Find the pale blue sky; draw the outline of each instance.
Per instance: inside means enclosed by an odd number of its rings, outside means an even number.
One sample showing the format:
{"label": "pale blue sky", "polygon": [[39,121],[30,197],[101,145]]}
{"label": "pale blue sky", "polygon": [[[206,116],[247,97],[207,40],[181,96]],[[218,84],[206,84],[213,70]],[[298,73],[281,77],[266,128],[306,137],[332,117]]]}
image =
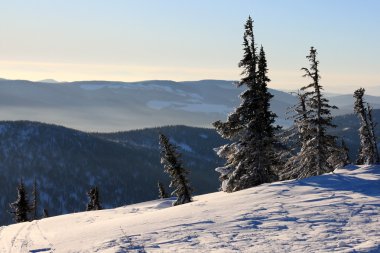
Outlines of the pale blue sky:
{"label": "pale blue sky", "polygon": [[50,78],[61,80],[112,80],[131,81],[153,79],[190,80],[209,79],[238,79],[240,71],[236,66],[242,55],[242,43],[243,25],[249,14],[255,20],[255,33],[257,44],[263,44],[267,54],[272,88],[293,89],[306,83],[301,77],[300,68],[308,64],[305,58],[311,45],[318,49],[321,66],[322,83],[330,91],[351,91],[352,87],[361,86],[366,87],[380,85],[380,50],[379,46],[380,38],[380,1],[376,0],[193,0],[131,0],[0,0],[0,77],[36,80]]}

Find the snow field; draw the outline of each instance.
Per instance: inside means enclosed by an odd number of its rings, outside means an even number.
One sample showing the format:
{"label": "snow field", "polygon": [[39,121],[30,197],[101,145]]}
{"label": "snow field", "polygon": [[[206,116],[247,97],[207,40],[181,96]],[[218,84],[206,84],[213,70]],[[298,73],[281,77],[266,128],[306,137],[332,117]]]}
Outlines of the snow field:
{"label": "snow field", "polygon": [[268,184],[233,193],[218,192],[194,197],[194,202],[176,207],[170,207],[174,199],[158,200],[112,209],[64,215],[31,222],[17,224],[0,228],[0,253],[22,252],[195,252],[363,252],[380,252],[380,166],[352,166],[332,173],[297,181],[293,180]]}

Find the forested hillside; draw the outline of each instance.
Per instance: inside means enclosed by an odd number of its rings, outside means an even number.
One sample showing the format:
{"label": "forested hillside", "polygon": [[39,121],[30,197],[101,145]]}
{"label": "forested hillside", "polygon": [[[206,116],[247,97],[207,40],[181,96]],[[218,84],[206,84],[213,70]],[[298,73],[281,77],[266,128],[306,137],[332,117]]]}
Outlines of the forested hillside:
{"label": "forested hillside", "polygon": [[[113,133],[86,133],[60,126],[24,121],[0,122],[0,208],[5,211],[0,213],[0,224],[11,223],[11,216],[7,212],[9,203],[15,200],[18,180],[23,178],[30,192],[32,183],[35,176],[40,192],[41,203],[38,214],[42,215],[42,208],[47,208],[51,215],[85,210],[87,199],[86,193],[94,184],[99,187],[101,198],[105,207],[114,207],[154,199],[158,197],[157,180],[162,181],[167,189],[169,180],[160,163],[158,137],[161,132],[170,137],[171,141],[177,145],[183,156],[184,166],[190,170],[190,180],[196,194],[206,193],[217,191],[220,185],[217,174],[214,169],[224,163],[215,155],[214,148],[226,143],[213,129],[209,129],[180,126],[161,127]],[[354,160],[357,154],[359,141],[358,132],[359,122],[356,115],[343,115],[335,118],[333,122],[339,126],[332,131],[338,136],[344,138],[350,149],[350,157]],[[380,123],[380,110],[374,110],[374,119]],[[376,126],[377,134],[380,135],[380,126]]]}
{"label": "forested hillside", "polygon": [[[35,177],[40,194],[39,215],[42,215],[42,209],[46,208],[51,215],[81,211],[85,210],[87,201],[86,192],[93,186],[98,185],[102,202],[104,207],[113,207],[158,198],[157,180],[162,181],[167,189],[169,180],[160,164],[158,149],[147,146],[134,144],[133,141],[121,143],[104,139],[94,134],[90,134],[58,126],[32,122],[21,121],[17,122],[0,122],[0,210],[0,224],[5,224],[11,222],[11,215],[7,212],[10,203],[16,199],[17,193],[16,188],[19,180],[23,178],[30,195],[32,183]],[[152,147],[158,146],[158,131],[167,132],[182,147],[184,163],[191,171],[190,178],[196,194],[216,191],[219,183],[214,168],[220,163],[212,151],[213,144],[221,142],[213,130],[205,129],[181,127],[172,127],[141,131],[140,136],[147,142],[152,143]],[[129,133],[138,136],[140,131]],[[185,141],[187,134],[192,137]]]}

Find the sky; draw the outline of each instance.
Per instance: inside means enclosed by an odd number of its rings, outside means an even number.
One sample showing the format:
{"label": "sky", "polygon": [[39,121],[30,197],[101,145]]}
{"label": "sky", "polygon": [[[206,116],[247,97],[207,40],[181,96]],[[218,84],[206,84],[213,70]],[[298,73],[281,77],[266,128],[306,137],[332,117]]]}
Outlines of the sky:
{"label": "sky", "polygon": [[130,81],[151,80],[172,80],[179,81],[209,79],[239,80],[241,71],[237,65],[243,54],[242,47],[243,25],[250,14],[254,20],[255,38],[258,46],[263,45],[267,55],[269,74],[271,80],[270,87],[285,90],[298,88],[308,83],[302,76],[301,68],[309,66],[306,57],[311,46],[317,47],[323,86],[329,92],[351,92],[358,87],[380,87],[380,43],[380,1],[376,0],[195,0],[188,1],[182,0],[41,0],[0,0],[0,77],[10,79],[25,79],[34,81],[51,78],[61,81],[92,80]]}

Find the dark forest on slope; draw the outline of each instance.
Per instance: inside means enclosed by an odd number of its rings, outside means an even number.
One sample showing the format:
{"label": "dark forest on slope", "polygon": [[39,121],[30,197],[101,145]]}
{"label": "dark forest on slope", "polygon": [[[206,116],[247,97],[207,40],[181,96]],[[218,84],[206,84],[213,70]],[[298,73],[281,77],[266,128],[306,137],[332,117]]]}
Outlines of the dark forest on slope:
{"label": "dark forest on slope", "polygon": [[[196,195],[215,191],[219,188],[218,174],[213,170],[224,162],[214,154],[213,148],[226,143],[213,129],[198,128],[182,126],[172,126],[112,133],[86,133],[59,126],[27,121],[0,122],[0,210],[0,224],[6,224],[11,222],[11,216],[7,212],[9,203],[16,199],[16,189],[18,181],[21,177],[25,181],[30,197],[31,187],[35,176],[40,192],[40,201],[39,214],[42,215],[42,208],[47,208],[50,214],[54,215],[85,210],[87,201],[86,192],[93,186],[98,185],[102,202],[105,208],[114,207],[158,198],[157,180],[162,181],[167,189],[169,180],[160,163],[158,139],[159,133],[164,133],[179,147],[179,151],[183,154],[184,166],[190,170],[190,180]],[[332,131],[338,136],[344,138],[350,149],[351,158],[355,159],[358,150],[359,138],[358,133],[359,121],[355,115],[343,115],[335,118],[333,122],[339,126]],[[380,110],[374,110],[375,121],[380,122]],[[378,137],[380,134],[380,126],[376,128]]]}

